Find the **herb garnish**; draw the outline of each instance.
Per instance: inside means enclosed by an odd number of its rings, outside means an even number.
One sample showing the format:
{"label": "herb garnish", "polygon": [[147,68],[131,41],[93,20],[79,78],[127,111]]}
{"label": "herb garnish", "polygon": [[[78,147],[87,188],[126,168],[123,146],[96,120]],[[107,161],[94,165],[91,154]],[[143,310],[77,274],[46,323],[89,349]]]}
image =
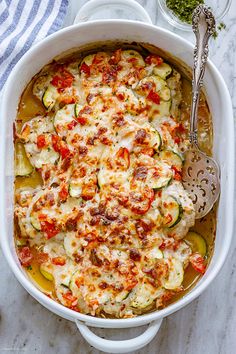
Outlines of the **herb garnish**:
{"label": "herb garnish", "polygon": [[182,21],[191,24],[192,22],[192,14],[194,10],[198,5],[203,4],[204,4],[204,0],[166,0],[166,4],[169,9]]}

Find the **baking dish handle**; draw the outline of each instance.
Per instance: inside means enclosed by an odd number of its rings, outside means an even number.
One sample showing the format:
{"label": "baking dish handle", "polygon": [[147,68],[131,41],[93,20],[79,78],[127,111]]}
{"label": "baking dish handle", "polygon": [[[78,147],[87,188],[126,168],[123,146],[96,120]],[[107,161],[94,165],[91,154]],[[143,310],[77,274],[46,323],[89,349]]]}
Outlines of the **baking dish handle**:
{"label": "baking dish handle", "polygon": [[116,341],[117,340],[108,340],[100,337],[92,332],[85,324],[78,320],[75,320],[77,326],[81,334],[88,343],[97,349],[107,353],[127,353],[133,351],[138,350],[145,346],[154,338],[158,331],[162,323],[162,319],[155,321],[151,322],[145,332],[138,336],[132,339]]}
{"label": "baking dish handle", "polygon": [[133,13],[138,17],[140,21],[152,24],[152,20],[147,12],[139,3],[134,0],[91,0],[87,2],[80,8],[80,9],[77,14],[74,21],[74,24],[83,22],[92,21],[90,18],[93,15],[99,10],[115,9],[118,10],[122,9],[125,10],[132,10]]}

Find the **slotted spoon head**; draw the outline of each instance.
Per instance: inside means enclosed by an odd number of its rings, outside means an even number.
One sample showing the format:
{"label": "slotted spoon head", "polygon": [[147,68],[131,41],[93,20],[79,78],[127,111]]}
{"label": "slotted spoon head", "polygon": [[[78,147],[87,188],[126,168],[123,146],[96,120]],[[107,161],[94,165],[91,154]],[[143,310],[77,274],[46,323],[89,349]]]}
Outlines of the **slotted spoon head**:
{"label": "slotted spoon head", "polygon": [[210,157],[209,157],[204,153],[199,150],[195,149],[191,149],[185,153],[185,162],[183,168],[183,182],[184,188],[188,191],[194,205],[196,215],[195,218],[198,219],[204,217],[212,208],[214,204],[217,200],[219,196],[220,190],[220,177],[219,168],[216,162]]}
{"label": "slotted spoon head", "polygon": [[210,9],[204,5],[198,5],[193,13],[192,25],[196,38],[196,46],[194,52],[193,79],[192,84],[192,101],[190,119],[190,133],[189,138],[191,147],[185,154],[185,162],[183,170],[183,184],[194,204],[196,215],[196,219],[203,218],[212,208],[219,196],[220,190],[219,168],[215,160],[199,150],[198,139],[198,108],[201,88],[203,84],[203,79],[209,51],[208,44],[210,38],[215,31],[215,19]]}

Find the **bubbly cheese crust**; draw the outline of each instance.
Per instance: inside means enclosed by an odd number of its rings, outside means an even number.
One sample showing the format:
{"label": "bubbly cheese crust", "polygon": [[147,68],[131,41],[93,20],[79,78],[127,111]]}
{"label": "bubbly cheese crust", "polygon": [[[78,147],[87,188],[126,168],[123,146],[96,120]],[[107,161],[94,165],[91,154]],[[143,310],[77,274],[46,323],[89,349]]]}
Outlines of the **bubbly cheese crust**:
{"label": "bubbly cheese crust", "polygon": [[40,267],[42,274],[54,282],[57,301],[77,311],[96,316],[107,314],[117,318],[133,317],[150,309],[163,307],[175,293],[181,291],[185,270],[192,252],[190,247],[182,240],[195,220],[193,205],[181,182],[182,157],[180,147],[186,146],[184,130],[177,120],[178,108],[181,98],[181,76],[158,56],[150,55],[145,58],[136,51],[119,49],[112,53],[100,52],[87,56],[80,62],[75,60],[62,64],[52,64],[34,83],[34,93],[43,103],[46,109],[45,116],[34,117],[24,124],[20,136],[31,164],[42,174],[43,187],[17,190],[15,212],[21,234],[44,257]]}

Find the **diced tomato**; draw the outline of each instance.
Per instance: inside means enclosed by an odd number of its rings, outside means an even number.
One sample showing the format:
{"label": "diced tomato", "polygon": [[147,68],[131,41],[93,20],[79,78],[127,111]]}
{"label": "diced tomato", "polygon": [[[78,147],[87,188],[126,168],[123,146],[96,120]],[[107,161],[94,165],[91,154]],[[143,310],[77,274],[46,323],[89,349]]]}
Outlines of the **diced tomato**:
{"label": "diced tomato", "polygon": [[202,274],[204,274],[206,270],[206,267],[204,259],[199,253],[193,253],[190,257],[190,262],[193,268],[198,272]]}
{"label": "diced tomato", "polygon": [[78,123],[74,120],[67,125],[68,130],[72,130]]}
{"label": "diced tomato", "polygon": [[60,154],[62,158],[63,159],[67,158],[71,153],[67,145],[60,137],[56,135],[52,135],[52,145],[55,151],[59,153],[61,153]]}
{"label": "diced tomato", "polygon": [[122,101],[124,101],[124,100],[125,97],[123,93],[116,93],[117,98]]}
{"label": "diced tomato", "polygon": [[68,292],[62,295],[64,299],[65,299],[71,303],[75,302],[76,300],[77,302],[77,298],[71,294],[73,293],[69,291]]}
{"label": "diced tomato", "polygon": [[96,185],[94,184],[84,184],[82,187],[81,196],[83,199],[87,201],[87,200],[91,200],[94,196],[96,193]]}
{"label": "diced tomato", "polygon": [[56,152],[60,152],[60,142],[61,140],[59,136],[58,135],[54,135],[53,133],[52,138],[52,144],[53,148]]}
{"label": "diced tomato", "polygon": [[152,201],[153,203],[154,197],[154,193],[153,189],[149,188],[150,187],[145,186],[141,193],[140,191],[137,192],[131,192],[130,195],[130,207],[133,212],[137,214],[142,215],[146,213],[150,208]]}
{"label": "diced tomato", "polygon": [[59,194],[60,200],[64,202],[64,200],[65,202],[68,196],[68,188],[66,184],[64,183],[63,183],[60,189]]}
{"label": "diced tomato", "polygon": [[129,168],[130,164],[130,154],[128,149],[123,147],[121,147],[116,154],[116,156],[115,160],[116,164],[123,168],[123,169],[127,170]]}
{"label": "diced tomato", "polygon": [[147,155],[151,157],[154,155],[154,149],[152,148],[145,148],[140,151],[140,152],[145,155]]}
{"label": "diced tomato", "polygon": [[37,138],[37,146],[40,150],[41,149],[46,146],[46,142],[45,135],[39,135]]}
{"label": "diced tomato", "polygon": [[64,257],[54,257],[53,259],[52,257],[52,262],[53,264],[62,266],[65,265],[66,261]]}
{"label": "diced tomato", "polygon": [[66,104],[71,104],[76,102],[76,101],[75,97],[71,96],[62,96],[60,100],[60,102],[62,102]]}
{"label": "diced tomato", "polygon": [[81,72],[85,73],[86,75],[90,75],[90,66],[89,66],[84,62],[83,64],[82,62],[81,69],[80,67]]}
{"label": "diced tomato", "polygon": [[59,233],[59,231],[56,225],[56,222],[52,221],[43,220],[39,223],[41,224],[41,229],[46,235],[47,239],[49,239],[55,236]]}
{"label": "diced tomato", "polygon": [[60,149],[60,153],[62,158],[63,159],[67,158],[70,154],[70,151],[67,145],[63,142],[65,144],[61,145]]}
{"label": "diced tomato", "polygon": [[117,68],[113,66],[108,66],[104,69],[102,79],[102,82],[108,84],[116,79],[117,75]]}
{"label": "diced tomato", "polygon": [[179,144],[181,140],[179,137],[175,137],[174,142],[177,144]]}
{"label": "diced tomato", "polygon": [[127,284],[125,288],[128,291],[132,290],[136,285],[137,285],[138,281],[134,276],[130,275],[130,277],[129,275],[127,280],[126,278],[126,284]]}
{"label": "diced tomato", "polygon": [[74,77],[70,72],[63,68],[60,68],[59,73],[54,76],[51,81],[51,84],[56,87],[60,89],[64,89],[72,86],[72,85],[74,78]]}
{"label": "diced tomato", "polygon": [[160,57],[156,55],[150,55],[146,57],[145,61],[148,65],[153,64],[157,65],[157,66],[162,64],[163,63],[163,59]]}
{"label": "diced tomato", "polygon": [[33,260],[33,256],[29,247],[27,246],[22,247],[19,251],[18,254],[18,256],[20,261],[22,265],[26,267],[30,265],[32,260]]}
{"label": "diced tomato", "polygon": [[160,103],[160,97],[158,93],[153,90],[151,90],[148,95],[147,98],[149,100],[159,105]]}
{"label": "diced tomato", "polygon": [[186,130],[182,123],[179,123],[175,130],[179,132],[180,133],[185,133],[186,131]]}
{"label": "diced tomato", "polygon": [[50,178],[51,172],[52,171],[49,170],[45,171],[44,176],[44,180],[46,181]]}
{"label": "diced tomato", "polygon": [[174,166],[171,167],[174,172],[174,179],[178,181],[181,181],[182,179],[182,175],[181,171],[180,171]]}
{"label": "diced tomato", "polygon": [[167,214],[165,217],[164,224],[168,224],[172,222],[173,218],[171,214]]}
{"label": "diced tomato", "polygon": [[83,127],[87,122],[87,118],[82,116],[77,117],[76,119],[80,125],[81,124]]}
{"label": "diced tomato", "polygon": [[118,64],[118,63],[121,59],[121,49],[119,49],[115,51],[111,57],[110,61],[109,59],[109,64],[113,64],[114,65]]}
{"label": "diced tomato", "polygon": [[40,264],[45,263],[48,259],[48,253],[40,252],[38,254],[37,252],[34,258],[36,259],[36,260],[38,264]]}

